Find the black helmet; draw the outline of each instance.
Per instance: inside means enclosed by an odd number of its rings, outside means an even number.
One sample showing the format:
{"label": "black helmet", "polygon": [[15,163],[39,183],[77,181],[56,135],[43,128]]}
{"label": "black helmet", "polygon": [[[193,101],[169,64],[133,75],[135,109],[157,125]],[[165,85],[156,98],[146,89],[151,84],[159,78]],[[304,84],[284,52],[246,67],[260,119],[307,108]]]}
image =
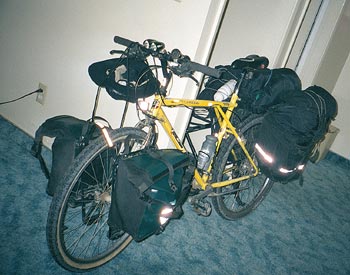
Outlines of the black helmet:
{"label": "black helmet", "polygon": [[249,55],[244,58],[240,58],[233,61],[231,65],[232,67],[242,69],[247,68],[258,69],[262,69],[267,68],[269,64],[269,59],[266,57],[253,54],[251,55]]}
{"label": "black helmet", "polygon": [[109,95],[116,100],[124,100],[130,102],[136,102],[137,98],[142,98],[150,96],[158,92],[160,87],[160,84],[147,64],[144,60],[133,58],[115,58],[94,63],[90,65],[88,71],[91,78],[98,86],[105,87]]}

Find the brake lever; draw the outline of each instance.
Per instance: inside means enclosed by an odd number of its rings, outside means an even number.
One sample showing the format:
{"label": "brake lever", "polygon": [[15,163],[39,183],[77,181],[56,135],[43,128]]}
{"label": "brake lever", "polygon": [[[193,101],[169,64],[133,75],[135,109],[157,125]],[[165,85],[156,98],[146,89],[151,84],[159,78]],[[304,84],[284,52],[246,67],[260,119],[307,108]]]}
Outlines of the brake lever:
{"label": "brake lever", "polygon": [[181,63],[177,66],[172,66],[171,69],[174,73],[175,74],[181,78],[181,77],[185,77],[189,78],[195,82],[198,87],[199,85],[199,81],[193,76],[193,72],[189,69],[189,63],[183,62],[185,63]]}
{"label": "brake lever", "polygon": [[198,80],[192,75],[190,75],[189,78],[195,82],[198,87],[200,84]]}
{"label": "brake lever", "polygon": [[150,54],[149,50],[144,48],[141,44],[137,43],[134,43],[130,45],[123,53],[124,54],[128,57],[134,57],[142,59],[146,59]]}

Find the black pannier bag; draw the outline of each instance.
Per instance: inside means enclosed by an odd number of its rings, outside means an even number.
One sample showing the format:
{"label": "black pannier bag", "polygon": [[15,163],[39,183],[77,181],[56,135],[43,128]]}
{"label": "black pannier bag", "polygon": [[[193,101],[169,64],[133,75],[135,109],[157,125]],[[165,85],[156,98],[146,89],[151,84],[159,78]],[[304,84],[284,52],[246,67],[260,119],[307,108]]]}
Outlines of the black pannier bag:
{"label": "black pannier bag", "polygon": [[267,176],[275,181],[286,182],[297,178],[301,175],[308,160],[317,142],[323,139],[331,122],[337,115],[337,103],[333,96],[324,89],[318,86],[312,86],[303,91],[286,93],[279,99],[283,102],[275,106],[271,107],[264,117],[260,128],[257,134],[255,148],[260,170]]}
{"label": "black pannier bag", "polygon": [[[204,89],[198,94],[197,99],[202,100],[214,100],[214,95],[220,87],[224,85],[229,81],[233,79],[238,82],[242,75],[244,71],[251,71],[258,70],[260,71],[268,66],[269,62],[268,58],[262,56],[254,55],[250,55],[243,58],[239,58],[235,60],[229,65],[219,65],[214,68],[218,69],[221,73],[220,78],[209,77],[205,83]],[[216,132],[218,130],[219,126],[213,110],[209,108],[208,112],[204,112],[200,109],[194,109],[192,116],[193,118],[197,118],[200,120],[208,122],[210,121],[212,132]],[[236,125],[239,121],[243,121],[245,117],[251,115],[251,110],[247,110],[244,108],[242,108],[247,106],[246,100],[240,100],[239,107],[234,110],[234,114],[231,118],[231,120],[235,120],[234,124]],[[261,79],[260,78],[260,83],[254,85],[262,86]],[[224,101],[228,101],[231,99],[229,97]]]}
{"label": "black pannier bag", "polygon": [[[247,62],[247,58],[240,59],[235,60],[231,65],[220,65],[216,67],[222,72],[220,79],[213,78],[209,78],[205,85],[204,90],[198,95],[197,99],[214,100],[214,95],[220,87],[233,78],[237,82],[242,78],[243,72],[245,75],[240,87],[238,96],[239,96],[238,106],[234,109],[234,114],[231,118],[231,122],[238,126],[240,121],[244,121],[249,116],[253,113],[259,114],[263,114],[272,106],[279,103],[280,96],[291,91],[297,91],[301,90],[301,81],[296,72],[288,68],[270,69],[266,68],[269,60],[265,57],[248,58],[257,61]],[[212,132],[216,132],[219,127],[214,113],[210,108],[206,119],[210,119],[212,127]],[[201,113],[195,110],[193,116],[203,119]],[[229,101],[229,98],[224,101]]]}
{"label": "black pannier bag", "polygon": [[[197,98],[207,100],[214,100],[214,95],[219,88],[227,82],[232,79],[238,81],[241,77],[242,73],[247,70],[254,70],[263,69],[267,67],[269,63],[268,58],[262,56],[254,55],[250,55],[244,58],[239,58],[235,60],[229,65],[219,65],[214,68],[220,70],[221,74],[219,79],[211,77],[206,81],[205,86],[205,90],[201,91]],[[263,84],[259,83],[261,84],[257,84],[259,87]]]}
{"label": "black pannier bag", "polygon": [[[96,138],[100,135],[100,131],[96,125],[96,124],[89,121],[82,120],[72,116],[64,115],[60,115],[48,119],[37,129],[31,151],[32,155],[38,158],[42,169],[48,181],[46,193],[53,196],[58,186],[60,180],[61,180],[76,156],[88,144],[89,140]],[[55,139],[52,145],[52,159],[51,170],[50,172],[41,154],[42,146],[42,140],[44,136],[50,137]]]}
{"label": "black pannier bag", "polygon": [[[220,79],[216,79],[212,78],[207,81],[205,85],[205,89],[199,94],[198,99],[202,99],[213,100],[214,95],[219,88],[227,82],[232,79],[239,81],[243,73],[245,73],[245,77],[242,81],[239,91],[239,96],[240,100],[238,103],[238,107],[246,110],[252,113],[265,113],[269,107],[279,103],[279,97],[280,95],[289,91],[294,91],[301,90],[301,81],[297,74],[292,70],[287,68],[269,69],[259,69],[247,68],[243,69],[230,66],[219,66],[218,68],[224,71]],[[231,99],[228,97],[227,101]]]}
{"label": "black pannier bag", "polygon": [[104,87],[111,97],[117,100],[123,100],[129,102],[135,102],[140,98],[148,97],[158,92],[160,87],[159,82],[148,65],[144,60],[133,58],[128,58],[118,58],[110,59],[94,63],[89,66],[88,71],[91,78],[99,87]]}
{"label": "black pannier bag", "polygon": [[116,179],[112,187],[112,198],[108,223],[110,228],[109,235],[110,239],[118,238],[124,231],[132,236],[135,241],[141,241],[154,234],[158,234],[162,232],[170,219],[180,218],[183,214],[182,205],[186,200],[191,187],[191,183],[194,169],[194,161],[191,155],[175,149],[165,149],[161,150],[151,149],[147,149],[132,153],[120,158],[117,165],[116,174]]}
{"label": "black pannier bag", "polygon": [[[255,89],[251,89],[250,109],[251,109],[253,113],[261,114],[265,113],[268,109],[270,107],[281,102],[280,99],[285,94],[287,94],[292,91],[300,91],[302,87],[301,81],[296,72],[291,69],[287,68],[270,69],[270,73],[267,79],[262,88],[254,90]],[[249,94],[249,88],[247,92]]]}

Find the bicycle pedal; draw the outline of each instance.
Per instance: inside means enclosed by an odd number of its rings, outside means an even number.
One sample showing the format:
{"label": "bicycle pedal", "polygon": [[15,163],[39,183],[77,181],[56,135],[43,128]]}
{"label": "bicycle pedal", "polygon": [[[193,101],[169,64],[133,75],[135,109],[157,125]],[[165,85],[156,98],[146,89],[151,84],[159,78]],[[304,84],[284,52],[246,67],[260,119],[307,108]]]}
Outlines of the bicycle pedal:
{"label": "bicycle pedal", "polygon": [[210,216],[210,215],[212,211],[212,207],[210,202],[206,200],[200,200],[194,203],[191,203],[194,211],[195,212],[199,215],[206,217]]}

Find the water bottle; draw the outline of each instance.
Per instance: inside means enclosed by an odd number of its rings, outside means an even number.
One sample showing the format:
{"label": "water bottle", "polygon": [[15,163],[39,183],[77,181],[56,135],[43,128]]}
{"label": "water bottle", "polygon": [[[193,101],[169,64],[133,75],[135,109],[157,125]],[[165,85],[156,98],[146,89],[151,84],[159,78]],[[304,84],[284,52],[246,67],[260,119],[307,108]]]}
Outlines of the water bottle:
{"label": "water bottle", "polygon": [[202,145],[198,155],[197,168],[201,170],[207,170],[214,155],[216,146],[217,138],[217,137],[211,135],[207,135],[205,140]]}
{"label": "water bottle", "polygon": [[218,89],[216,93],[214,95],[214,100],[217,101],[222,101],[226,99],[231,96],[233,92],[237,82],[235,79],[231,79]]}

